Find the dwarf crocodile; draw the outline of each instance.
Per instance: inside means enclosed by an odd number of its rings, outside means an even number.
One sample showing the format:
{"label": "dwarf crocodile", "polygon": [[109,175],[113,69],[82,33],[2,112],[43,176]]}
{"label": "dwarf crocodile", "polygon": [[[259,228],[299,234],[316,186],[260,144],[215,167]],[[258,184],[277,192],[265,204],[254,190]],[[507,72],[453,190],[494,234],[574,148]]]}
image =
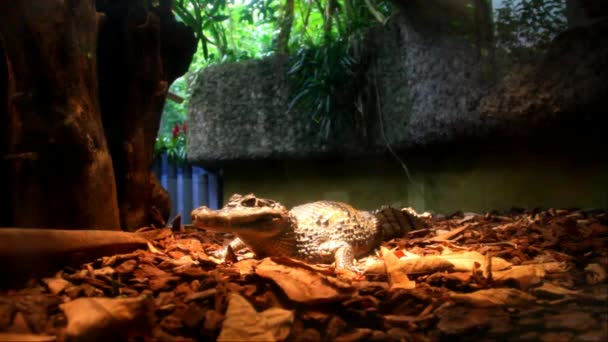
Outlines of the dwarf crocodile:
{"label": "dwarf crocodile", "polygon": [[372,212],[358,210],[345,203],[330,201],[318,201],[297,206],[289,210],[284,206],[273,200],[258,198],[253,194],[243,195],[234,194],[221,210],[212,210],[206,207],[201,207],[192,211],[192,221],[194,226],[212,231],[233,233],[238,237],[230,243],[231,247],[237,250],[247,246],[260,258],[268,256],[284,256],[315,263],[335,263],[336,268],[352,268],[353,258],[363,256],[379,246],[382,241],[401,236],[420,225],[421,221],[412,212],[388,207]]}

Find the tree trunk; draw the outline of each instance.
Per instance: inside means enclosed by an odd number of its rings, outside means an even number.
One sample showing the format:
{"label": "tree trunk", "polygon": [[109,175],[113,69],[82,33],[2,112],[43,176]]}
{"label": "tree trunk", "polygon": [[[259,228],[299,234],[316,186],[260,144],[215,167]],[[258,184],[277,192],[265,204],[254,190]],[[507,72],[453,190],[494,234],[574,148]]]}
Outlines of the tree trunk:
{"label": "tree trunk", "polygon": [[289,54],[289,41],[294,15],[294,0],[286,0],[283,9],[283,14],[279,29],[279,34],[277,38],[276,45],[276,53]]}
{"label": "tree trunk", "polygon": [[[0,198],[0,225],[75,228],[131,229],[162,221],[159,214],[168,212],[169,204],[163,191],[150,180],[150,167],[155,139],[168,85],[187,70],[196,48],[193,31],[175,20],[171,10],[172,0],[161,0],[156,7],[150,1],[130,0],[97,0],[97,9],[105,15],[98,15],[93,0],[49,0],[32,2],[20,0],[0,1],[0,124],[5,133],[0,141]],[[98,16],[104,23],[98,36]]]}
{"label": "tree trunk", "polygon": [[11,224],[24,227],[46,227],[120,229],[112,161],[108,151],[100,116],[97,92],[96,56],[98,17],[92,0],[53,0],[37,1],[13,0],[0,2],[0,32],[8,62],[8,113],[9,139],[5,158],[10,174]]}
{"label": "tree trunk", "polygon": [[[147,8],[139,0],[98,0],[97,9],[107,15],[107,21],[100,32],[99,53],[100,94],[102,115],[116,172],[121,225],[124,229],[131,230],[147,225],[155,220],[152,213],[153,201],[150,168],[153,156],[155,139],[157,134],[163,107],[169,84],[182,74],[186,72],[196,48],[196,41],[192,30],[176,22],[171,11],[171,1],[161,1],[160,6],[155,8]],[[166,208],[156,208],[161,212],[167,212]]]}
{"label": "tree trunk", "polygon": [[494,53],[494,32],[492,20],[492,4],[486,0],[474,0],[474,19],[476,44],[481,58],[492,62]]}
{"label": "tree trunk", "polygon": [[571,28],[588,24],[589,20],[588,16],[586,14],[583,4],[580,0],[566,0],[566,15],[568,23],[568,27]]}
{"label": "tree trunk", "polygon": [[2,137],[0,141],[0,226],[7,226],[11,225],[12,215],[10,212],[11,203],[11,199],[9,195],[10,188],[9,169],[6,157],[8,153],[8,141],[9,134],[8,127],[9,123],[8,118],[7,104],[8,86],[8,68],[3,46],[3,42],[0,35],[0,130],[0,134]]}

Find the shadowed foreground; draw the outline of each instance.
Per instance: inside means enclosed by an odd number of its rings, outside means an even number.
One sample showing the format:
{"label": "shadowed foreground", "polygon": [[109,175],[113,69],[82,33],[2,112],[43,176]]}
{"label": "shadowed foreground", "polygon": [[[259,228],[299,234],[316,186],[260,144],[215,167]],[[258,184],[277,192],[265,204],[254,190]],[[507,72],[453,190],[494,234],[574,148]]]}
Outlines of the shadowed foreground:
{"label": "shadowed foreground", "polygon": [[231,258],[241,260],[226,266],[207,254],[221,247],[229,235],[216,235],[184,228],[159,232],[154,238],[152,249],[101,258],[78,269],[65,269],[52,278],[32,279],[25,288],[2,291],[0,328],[3,332],[66,336],[103,340],[108,338],[145,336],[151,340],[265,340],[420,341],[472,339],[483,340],[546,340],[601,341],[607,338],[606,254],[608,238],[608,214],[602,211],[551,210],[496,215],[461,214],[425,218],[430,228],[411,232],[407,236],[384,243],[379,257],[373,255],[359,260],[355,266],[362,270],[362,274],[280,258],[256,260],[249,251]]}

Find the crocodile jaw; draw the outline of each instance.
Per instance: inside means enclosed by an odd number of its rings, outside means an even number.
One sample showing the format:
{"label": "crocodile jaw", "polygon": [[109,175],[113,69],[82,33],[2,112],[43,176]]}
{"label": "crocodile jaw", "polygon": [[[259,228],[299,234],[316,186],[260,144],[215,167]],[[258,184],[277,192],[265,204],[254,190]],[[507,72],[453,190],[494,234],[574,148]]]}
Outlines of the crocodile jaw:
{"label": "crocodile jaw", "polygon": [[194,226],[212,231],[220,232],[233,233],[237,235],[252,235],[260,237],[269,237],[274,236],[280,233],[290,225],[290,218],[288,212],[280,209],[267,207],[237,208],[225,208],[215,211],[204,206],[192,211],[191,217]]}

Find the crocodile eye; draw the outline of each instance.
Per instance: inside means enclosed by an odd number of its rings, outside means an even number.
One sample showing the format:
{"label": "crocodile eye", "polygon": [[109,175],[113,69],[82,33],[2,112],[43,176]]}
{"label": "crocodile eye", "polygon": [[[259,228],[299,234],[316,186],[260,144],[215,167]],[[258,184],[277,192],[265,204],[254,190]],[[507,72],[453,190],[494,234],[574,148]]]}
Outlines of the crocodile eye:
{"label": "crocodile eye", "polygon": [[247,207],[255,207],[256,205],[257,199],[255,198],[252,197],[244,199],[241,203],[241,205]]}

